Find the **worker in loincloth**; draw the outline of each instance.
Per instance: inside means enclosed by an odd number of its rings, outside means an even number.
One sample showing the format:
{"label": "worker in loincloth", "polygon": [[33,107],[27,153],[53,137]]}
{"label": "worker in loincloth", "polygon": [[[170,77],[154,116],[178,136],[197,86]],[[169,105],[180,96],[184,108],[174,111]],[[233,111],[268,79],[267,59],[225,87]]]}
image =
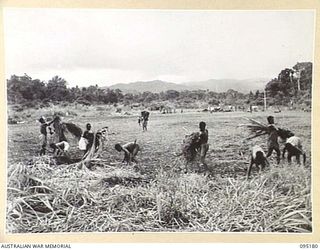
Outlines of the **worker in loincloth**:
{"label": "worker in loincloth", "polygon": [[119,152],[124,152],[124,158],[122,162],[124,163],[125,162],[128,164],[132,162],[138,163],[137,162],[137,161],[135,158],[135,157],[140,150],[140,148],[136,141],[134,142],[127,143],[123,145],[117,144],[115,144],[115,149]]}
{"label": "worker in loincloth", "polygon": [[86,148],[84,154],[86,154],[91,148],[93,144],[94,138],[94,134],[92,130],[91,129],[91,125],[92,124],[88,123],[86,125],[86,131],[84,131],[83,135],[81,136],[87,140]]}
{"label": "worker in loincloth", "polygon": [[284,158],[286,151],[288,152],[287,159],[288,159],[288,163],[291,163],[291,159],[293,155],[294,157],[295,155],[297,163],[300,164],[300,155],[304,156],[303,157],[303,165],[305,165],[306,159],[306,154],[303,150],[301,140],[299,137],[295,136],[292,136],[286,140],[285,146],[283,150],[282,157]]}
{"label": "worker in loincloth", "polygon": [[[41,122],[40,129],[40,136],[39,136],[41,148],[40,153],[40,155],[44,155],[46,154],[47,140],[47,128],[55,121],[53,120],[49,122],[46,122],[46,119],[42,116],[39,120],[40,124]],[[50,133],[54,133],[51,131],[50,129]]]}
{"label": "worker in loincloth", "polygon": [[206,165],[205,160],[205,158],[209,148],[208,139],[208,131],[206,128],[206,123],[202,121],[199,124],[200,133],[199,140],[197,143],[198,152],[200,152],[200,161],[202,165]]}
{"label": "worker in loincloth", "polygon": [[65,141],[61,141],[63,142],[53,143],[51,143],[50,146],[53,150],[53,154],[56,156],[63,156],[68,154],[68,151],[70,147],[69,143]]}
{"label": "worker in loincloth", "polygon": [[274,150],[277,154],[277,161],[278,165],[280,162],[280,158],[281,154],[279,145],[278,140],[278,130],[274,123],[274,117],[272,116],[268,116],[267,119],[269,125],[268,126],[268,133],[269,135],[268,140],[268,144],[267,142],[268,148],[267,157],[270,157]]}
{"label": "worker in loincloth", "polygon": [[260,146],[256,145],[252,146],[251,159],[249,167],[247,170],[247,179],[249,178],[253,164],[258,168],[259,168],[260,173],[265,167],[265,166],[269,166],[269,163],[263,150]]}

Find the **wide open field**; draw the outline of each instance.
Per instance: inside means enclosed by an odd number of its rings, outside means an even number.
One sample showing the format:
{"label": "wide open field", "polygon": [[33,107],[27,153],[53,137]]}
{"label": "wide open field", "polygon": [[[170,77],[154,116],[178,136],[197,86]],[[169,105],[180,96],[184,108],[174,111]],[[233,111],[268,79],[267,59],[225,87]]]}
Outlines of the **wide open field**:
{"label": "wide open field", "polygon": [[[249,147],[256,143],[266,148],[266,136],[249,141],[243,140],[249,135],[245,128],[236,126],[247,122],[242,118],[249,117],[264,122],[268,113],[218,113],[188,112],[164,115],[157,113],[151,113],[147,132],[142,132],[142,128],[138,126],[137,116],[112,116],[102,112],[66,118],[84,128],[87,122],[91,123],[94,130],[108,125],[111,134],[100,158],[94,162],[92,171],[78,164],[66,165],[56,165],[51,156],[37,157],[39,124],[34,121],[28,121],[24,124],[8,125],[8,178],[7,231],[12,232],[93,232],[122,231],[204,231],[312,232],[312,224],[310,188],[311,178],[311,117],[310,113],[290,111],[274,114],[278,126],[288,128],[301,138],[307,155],[307,163],[305,167],[294,164],[289,165],[283,160],[278,167],[275,163],[275,154],[271,159],[271,167],[259,175],[254,169],[251,180],[245,180],[245,174],[249,161]],[[205,121],[208,127],[210,148],[207,157],[208,169],[204,169],[195,164],[185,173],[183,159],[174,155],[180,152],[181,143],[186,133],[197,131],[199,121]],[[137,157],[139,164],[128,166],[120,163],[123,156],[114,150],[114,143],[125,143],[136,139],[142,150]],[[76,158],[81,156],[75,141],[71,141],[71,154]],[[240,151],[245,152],[244,156],[239,155]]]}

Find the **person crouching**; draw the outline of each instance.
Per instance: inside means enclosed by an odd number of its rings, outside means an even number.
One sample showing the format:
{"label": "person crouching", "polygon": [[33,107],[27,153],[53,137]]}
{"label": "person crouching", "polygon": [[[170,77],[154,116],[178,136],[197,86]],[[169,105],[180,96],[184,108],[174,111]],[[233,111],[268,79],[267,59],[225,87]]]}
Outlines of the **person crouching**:
{"label": "person crouching", "polygon": [[255,146],[252,147],[252,151],[250,165],[247,171],[247,179],[249,178],[253,164],[255,164],[256,167],[259,168],[259,171],[264,170],[262,169],[266,168],[264,167],[269,165],[269,163],[265,154],[263,150],[260,146],[255,145]]}
{"label": "person crouching", "polygon": [[300,155],[304,156],[303,157],[303,165],[305,165],[306,159],[306,155],[302,148],[301,138],[300,140],[300,138],[296,136],[292,136],[286,140],[286,142],[285,146],[283,150],[282,157],[284,158],[286,151],[288,151],[287,157],[288,163],[291,163],[291,159],[293,155],[294,157],[295,155],[297,163],[300,164]]}
{"label": "person crouching", "polygon": [[115,149],[119,152],[124,152],[124,158],[122,162],[124,163],[125,162],[128,164],[132,162],[138,163],[137,162],[137,161],[135,158],[135,157],[140,150],[140,148],[138,144],[136,144],[136,140],[135,142],[127,143],[123,145],[117,144],[115,144]]}
{"label": "person crouching", "polygon": [[55,156],[66,156],[68,151],[70,147],[69,143],[65,141],[61,141],[63,142],[55,143],[51,143],[50,146],[53,150],[54,157]]}

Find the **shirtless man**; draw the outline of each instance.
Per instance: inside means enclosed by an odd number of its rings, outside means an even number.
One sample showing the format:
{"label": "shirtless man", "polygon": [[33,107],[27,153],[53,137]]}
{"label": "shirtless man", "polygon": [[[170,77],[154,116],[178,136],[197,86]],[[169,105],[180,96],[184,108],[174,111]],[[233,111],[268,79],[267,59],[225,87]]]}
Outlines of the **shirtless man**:
{"label": "shirtless man", "polygon": [[124,163],[125,161],[128,165],[130,162],[134,162],[137,163],[137,161],[135,158],[140,149],[139,145],[135,143],[137,142],[136,141],[134,142],[127,143],[123,145],[117,144],[115,144],[115,149],[119,152],[124,152],[124,158],[122,162]]}
{"label": "shirtless man", "polygon": [[202,121],[199,123],[200,135],[199,140],[197,144],[198,144],[198,151],[200,151],[200,160],[201,164],[206,165],[205,160],[205,158],[209,148],[208,139],[208,131],[206,128],[206,123]]}
{"label": "shirtless man", "polygon": [[270,157],[273,151],[276,151],[277,155],[277,161],[278,165],[280,162],[280,158],[281,154],[279,145],[278,140],[278,130],[274,124],[274,117],[272,116],[268,116],[267,119],[269,124],[268,129],[269,136],[268,139],[268,147],[267,158]]}
{"label": "shirtless man", "polygon": [[50,122],[46,122],[45,118],[43,117],[42,116],[39,120],[40,124],[41,122],[40,129],[40,135],[39,137],[41,146],[40,155],[44,155],[46,154],[47,140],[47,128],[55,121],[53,120]]}
{"label": "shirtless man", "polygon": [[259,168],[260,171],[264,169],[266,167],[264,166],[269,166],[269,163],[263,150],[260,146],[255,145],[255,146],[252,147],[252,151],[250,165],[248,169],[247,170],[247,179],[249,178],[253,164],[255,164],[256,167]]}
{"label": "shirtless man", "polygon": [[66,154],[67,154],[68,151],[70,147],[69,143],[65,141],[61,141],[63,142],[55,143],[51,143],[50,146],[53,150],[53,154],[56,156],[62,156]]}
{"label": "shirtless man", "polygon": [[303,157],[303,165],[305,165],[306,159],[306,153],[303,151],[302,146],[301,140],[300,138],[296,136],[292,136],[286,140],[286,142],[285,146],[283,150],[282,157],[284,158],[286,151],[288,152],[287,159],[288,159],[288,163],[291,163],[291,159],[293,155],[294,157],[295,155],[297,163],[300,164],[300,155],[304,156]]}
{"label": "shirtless man", "polygon": [[84,155],[91,149],[94,139],[94,134],[92,130],[91,129],[91,125],[92,124],[88,123],[86,125],[86,129],[88,130],[84,131],[84,132],[82,137],[86,139],[87,140],[86,151],[85,149]]}

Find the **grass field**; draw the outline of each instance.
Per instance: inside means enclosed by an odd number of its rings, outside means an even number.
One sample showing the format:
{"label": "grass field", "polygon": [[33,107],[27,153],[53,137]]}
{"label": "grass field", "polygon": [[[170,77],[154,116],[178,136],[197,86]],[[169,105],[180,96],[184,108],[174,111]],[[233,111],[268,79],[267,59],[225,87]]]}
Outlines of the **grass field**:
{"label": "grass field", "polygon": [[[245,176],[249,161],[249,148],[256,143],[266,149],[266,136],[248,141],[243,140],[249,135],[245,128],[237,126],[245,122],[244,117],[248,117],[265,122],[268,113],[258,112],[250,114],[241,112],[221,113],[188,112],[164,115],[157,113],[151,113],[147,132],[142,132],[142,128],[138,126],[136,115],[128,116],[111,115],[102,111],[82,112],[77,116],[64,118],[84,128],[87,121],[92,124],[93,130],[108,126],[111,134],[100,159],[95,161],[93,169],[79,168],[77,164],[67,165],[57,165],[51,156],[37,157],[38,147],[39,124],[31,118],[23,124],[8,125],[8,180],[7,231],[15,233],[34,232],[86,232],[135,231],[244,232],[312,232],[311,197],[311,113],[288,111],[274,114],[277,125],[291,130],[302,139],[307,158],[305,167],[294,164],[288,165],[284,160],[277,166],[273,155],[270,168],[259,174],[254,167],[251,179],[247,180]],[[206,121],[209,132],[209,150],[206,160],[208,165],[207,169],[201,168],[194,163],[186,174],[183,159],[174,155],[181,152],[181,144],[187,132],[198,131],[199,121]],[[123,155],[114,150],[114,143],[125,143],[136,139],[142,150],[137,156],[138,164],[128,166],[121,163]],[[77,142],[71,139],[71,154],[76,158],[82,155],[77,148]],[[247,153],[243,156],[239,155],[240,150]],[[41,111],[36,111],[36,115],[40,116]]]}

